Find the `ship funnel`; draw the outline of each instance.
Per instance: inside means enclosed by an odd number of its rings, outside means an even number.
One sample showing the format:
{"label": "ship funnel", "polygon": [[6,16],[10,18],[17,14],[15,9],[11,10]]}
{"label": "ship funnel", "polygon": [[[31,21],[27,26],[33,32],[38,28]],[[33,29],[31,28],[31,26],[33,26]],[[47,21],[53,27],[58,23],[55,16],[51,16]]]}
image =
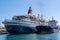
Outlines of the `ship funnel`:
{"label": "ship funnel", "polygon": [[32,10],[31,7],[29,7],[28,14],[32,14]]}

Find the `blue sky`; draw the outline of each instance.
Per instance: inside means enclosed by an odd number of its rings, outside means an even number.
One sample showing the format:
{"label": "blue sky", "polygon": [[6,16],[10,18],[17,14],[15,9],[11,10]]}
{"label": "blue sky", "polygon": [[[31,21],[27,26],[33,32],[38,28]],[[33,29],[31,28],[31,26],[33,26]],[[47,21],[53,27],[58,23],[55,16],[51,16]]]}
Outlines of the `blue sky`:
{"label": "blue sky", "polygon": [[33,14],[37,15],[40,14],[41,16],[41,12],[46,20],[50,20],[53,15],[54,19],[58,21],[58,24],[60,24],[60,0],[0,0],[0,25],[2,25],[2,23],[1,23],[5,18],[6,16],[7,19],[11,19],[12,16],[17,15],[27,15],[27,13],[29,6],[31,6],[33,11]]}

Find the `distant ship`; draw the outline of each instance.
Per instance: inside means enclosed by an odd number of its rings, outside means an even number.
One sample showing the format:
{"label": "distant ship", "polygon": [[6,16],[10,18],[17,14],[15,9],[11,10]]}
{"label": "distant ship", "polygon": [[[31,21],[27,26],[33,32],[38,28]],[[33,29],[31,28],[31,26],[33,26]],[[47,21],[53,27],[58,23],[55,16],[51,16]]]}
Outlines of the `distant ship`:
{"label": "distant ship", "polygon": [[38,31],[36,27],[39,26],[51,26],[52,28],[52,24],[50,23],[53,23],[53,27],[55,25],[56,27],[56,23],[55,20],[53,21],[46,22],[43,18],[43,16],[39,17],[39,14],[38,16],[32,15],[32,11],[31,7],[29,7],[28,14],[28,15],[15,16],[12,17],[12,20],[7,19],[3,21],[3,25],[4,24],[6,29],[8,33],[13,34],[26,33],[36,33]]}

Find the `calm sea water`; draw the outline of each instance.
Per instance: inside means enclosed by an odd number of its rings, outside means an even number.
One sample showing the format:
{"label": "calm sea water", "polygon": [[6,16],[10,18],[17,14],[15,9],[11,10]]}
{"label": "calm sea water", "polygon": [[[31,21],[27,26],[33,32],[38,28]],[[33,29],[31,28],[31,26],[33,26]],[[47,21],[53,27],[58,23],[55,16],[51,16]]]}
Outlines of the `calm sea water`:
{"label": "calm sea water", "polygon": [[4,34],[0,34],[0,40],[60,40],[60,32],[56,33],[50,34],[22,34],[14,35]]}

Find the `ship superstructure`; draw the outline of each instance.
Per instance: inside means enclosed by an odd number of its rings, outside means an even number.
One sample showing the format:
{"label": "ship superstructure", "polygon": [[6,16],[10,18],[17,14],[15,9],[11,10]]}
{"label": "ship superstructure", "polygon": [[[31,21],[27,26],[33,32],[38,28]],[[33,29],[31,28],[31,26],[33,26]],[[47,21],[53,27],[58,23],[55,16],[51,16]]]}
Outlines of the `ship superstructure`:
{"label": "ship superstructure", "polygon": [[58,21],[54,20],[53,16],[52,18],[53,19],[48,21],[48,25],[52,27],[53,28],[59,28],[57,26],[57,22]]}

